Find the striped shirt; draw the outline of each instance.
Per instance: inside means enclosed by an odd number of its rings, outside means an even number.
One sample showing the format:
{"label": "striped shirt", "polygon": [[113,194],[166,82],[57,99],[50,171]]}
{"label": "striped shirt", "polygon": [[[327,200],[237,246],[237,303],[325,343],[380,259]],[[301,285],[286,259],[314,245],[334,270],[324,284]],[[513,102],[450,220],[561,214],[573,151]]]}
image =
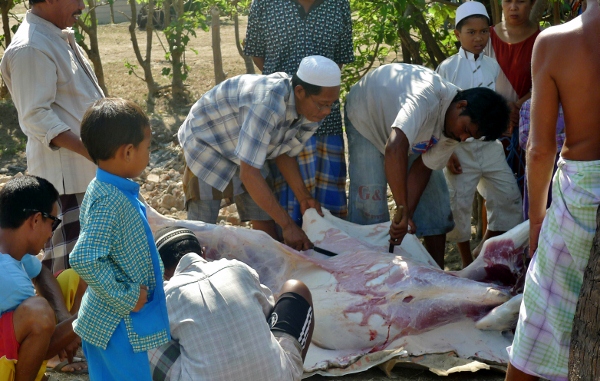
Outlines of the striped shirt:
{"label": "striped shirt", "polygon": [[178,132],[179,142],[183,149],[187,165],[198,178],[220,191],[224,191],[242,161],[260,170],[267,159],[273,159],[283,154],[290,156],[297,156],[318,127],[318,123],[309,121],[304,117],[298,115],[290,77],[283,73],[276,73],[268,76],[254,75],[242,75],[227,80],[216,86],[195,103]]}

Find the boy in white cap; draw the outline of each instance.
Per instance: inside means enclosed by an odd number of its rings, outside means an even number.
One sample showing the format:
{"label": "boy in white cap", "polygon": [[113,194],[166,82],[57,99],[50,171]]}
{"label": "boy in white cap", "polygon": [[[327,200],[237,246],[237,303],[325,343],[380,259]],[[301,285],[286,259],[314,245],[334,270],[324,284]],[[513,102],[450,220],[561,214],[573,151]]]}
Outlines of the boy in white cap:
{"label": "boy in white cap", "polygon": [[273,159],[300,203],[302,212],[313,207],[321,214],[320,205],[305,187],[295,158],[318,127],[318,123],[330,113],[332,105],[339,97],[341,74],[338,65],[331,60],[321,56],[310,56],[303,59],[296,74],[292,78],[284,73],[275,73],[267,76],[253,75],[242,75],[226,80],[205,94],[193,107],[178,132],[178,139],[183,149],[187,165],[184,185],[189,218],[215,224],[222,199],[234,199],[242,221],[251,220],[254,229],[265,231],[274,238],[278,238],[275,222],[281,227],[284,243],[297,250],[306,250],[312,247],[310,240],[279,204],[265,178],[268,174],[267,160]]}
{"label": "boy in white cap", "polygon": [[[450,194],[450,201],[455,227],[447,236],[448,241],[456,242],[461,256],[463,268],[473,261],[470,247],[472,206],[476,188],[486,201],[488,224],[482,243],[487,239],[501,234],[515,226],[522,221],[522,205],[521,196],[515,178],[506,162],[502,145],[498,140],[490,141],[473,140],[456,147],[444,171]],[[436,71],[445,79],[463,89],[478,87],[485,87],[495,90],[496,80],[500,72],[500,67],[495,60],[482,53],[489,40],[489,19],[485,6],[478,1],[467,1],[457,8],[454,33],[461,45],[458,53],[450,57],[440,64]]]}

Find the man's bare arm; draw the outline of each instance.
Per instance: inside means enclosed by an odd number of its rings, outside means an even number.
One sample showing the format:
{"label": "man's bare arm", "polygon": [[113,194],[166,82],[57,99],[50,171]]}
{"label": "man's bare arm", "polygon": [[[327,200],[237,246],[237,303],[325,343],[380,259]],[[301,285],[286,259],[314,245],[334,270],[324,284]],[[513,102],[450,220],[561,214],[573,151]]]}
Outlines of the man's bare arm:
{"label": "man's bare arm", "polygon": [[64,148],[72,151],[77,153],[91,161],[93,161],[90,156],[87,150],[83,144],[80,138],[71,131],[66,131],[61,133],[55,137],[51,140],[51,144],[57,147]]}
{"label": "man's bare arm", "polygon": [[522,97],[517,101],[515,102],[516,106],[520,109],[525,102],[531,98],[532,94],[532,92],[530,91]]}
{"label": "man's bare arm", "polygon": [[546,214],[547,194],[551,179],[556,153],[556,125],[558,113],[559,96],[555,81],[552,77],[553,67],[556,63],[561,61],[548,56],[552,41],[543,34],[538,37],[534,47],[532,61],[533,83],[533,92],[531,112],[531,128],[527,148],[527,165],[526,172],[528,184],[530,228],[530,256],[536,251],[541,225]]}
{"label": "man's bare arm", "polygon": [[[397,207],[401,206],[408,212],[408,190],[407,183],[408,153],[409,143],[405,134],[398,128],[393,128],[386,144],[384,160],[386,178],[392,192],[393,197]],[[392,223],[390,229],[390,242],[393,244],[400,244],[408,231],[410,217],[408,213],[404,213],[401,222],[398,224]]]}
{"label": "man's bare arm", "polygon": [[272,191],[261,174],[259,169],[253,167],[246,163],[241,162],[240,169],[240,178],[249,194],[259,207],[260,207],[283,229],[284,242],[289,246],[297,250],[307,250],[312,248],[312,244],[306,235],[294,222],[286,211],[281,207]]}
{"label": "man's bare arm", "polygon": [[71,316],[70,312],[67,310],[65,300],[57,280],[55,278],[47,267],[43,266],[37,277],[33,278],[34,285],[38,294],[46,299],[55,312],[56,318],[59,323],[63,321],[68,320]]}
{"label": "man's bare arm", "polygon": [[252,59],[254,63],[261,72],[263,71],[264,67],[264,57],[257,57],[253,56]]}

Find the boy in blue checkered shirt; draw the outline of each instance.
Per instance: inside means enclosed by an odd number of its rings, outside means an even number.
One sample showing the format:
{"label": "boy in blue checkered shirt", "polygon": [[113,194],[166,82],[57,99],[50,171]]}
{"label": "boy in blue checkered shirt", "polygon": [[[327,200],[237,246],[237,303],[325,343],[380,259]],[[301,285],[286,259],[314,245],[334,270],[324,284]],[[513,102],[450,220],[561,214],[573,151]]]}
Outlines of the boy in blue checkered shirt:
{"label": "boy in blue checkered shirt", "polygon": [[165,297],[162,283],[163,269],[146,216],[145,206],[139,199],[139,185],[130,179],[139,176],[148,165],[151,133],[148,119],[140,107],[130,101],[109,98],[99,100],[88,109],[82,121],[81,138],[91,157],[98,166],[96,177],[89,185],[82,204],[80,217],[81,234],[70,258],[70,264],[89,285],[83,298],[78,318],[74,323],[74,330],[81,337],[83,350],[88,360],[90,380],[151,380],[147,351],[166,343],[170,337]]}

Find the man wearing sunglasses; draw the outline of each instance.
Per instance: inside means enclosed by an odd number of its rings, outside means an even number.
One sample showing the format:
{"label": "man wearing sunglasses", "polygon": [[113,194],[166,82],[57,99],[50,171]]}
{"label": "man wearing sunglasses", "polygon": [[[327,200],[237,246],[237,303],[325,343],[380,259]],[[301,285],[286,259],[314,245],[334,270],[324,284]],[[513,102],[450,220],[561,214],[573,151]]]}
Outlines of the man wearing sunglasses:
{"label": "man wearing sunglasses", "polygon": [[356,223],[369,224],[389,221],[387,202],[387,185],[389,184],[396,205],[404,211],[401,221],[392,223],[390,230],[390,244],[399,245],[408,232],[425,237],[425,246],[436,262],[444,269],[445,234],[454,227],[447,186],[442,171],[454,149],[459,143],[479,139],[491,141],[499,137],[508,126],[509,110],[504,98],[492,90],[485,88],[476,88],[463,91],[431,70],[421,66],[406,64],[388,64],[380,67],[370,72],[351,88],[346,100],[346,131],[348,135],[350,188],[349,197],[349,220]]}
{"label": "man wearing sunglasses", "polygon": [[[57,355],[68,358],[71,363],[80,342],[71,325],[75,318],[70,311],[73,307],[78,286],[73,270],[66,270],[61,275],[60,285],[47,267],[43,266],[36,256],[42,249],[62,220],[57,219],[59,194],[53,185],[43,178],[28,175],[17,177],[5,184],[0,193],[0,266],[4,274],[0,277],[0,359],[0,377],[14,370],[15,380],[34,380],[39,373],[43,374],[42,361]],[[65,301],[65,294],[74,296]]]}
{"label": "man wearing sunglasses", "polygon": [[265,178],[268,174],[267,160],[273,160],[299,201],[302,215],[307,208],[315,208],[320,212],[320,205],[305,185],[295,158],[318,128],[319,124],[331,111],[339,96],[341,74],[338,65],[331,60],[321,56],[310,56],[303,59],[296,74],[292,78],[284,73],[275,73],[267,76],[243,75],[226,80],[205,94],[192,108],[178,133],[179,141],[183,149],[187,165],[184,181],[188,219],[216,223],[222,199],[235,200],[242,221],[252,221],[253,228],[267,232],[271,237],[278,239],[275,222],[281,227],[284,243],[297,250],[307,250],[313,246],[305,234],[278,202]]}

